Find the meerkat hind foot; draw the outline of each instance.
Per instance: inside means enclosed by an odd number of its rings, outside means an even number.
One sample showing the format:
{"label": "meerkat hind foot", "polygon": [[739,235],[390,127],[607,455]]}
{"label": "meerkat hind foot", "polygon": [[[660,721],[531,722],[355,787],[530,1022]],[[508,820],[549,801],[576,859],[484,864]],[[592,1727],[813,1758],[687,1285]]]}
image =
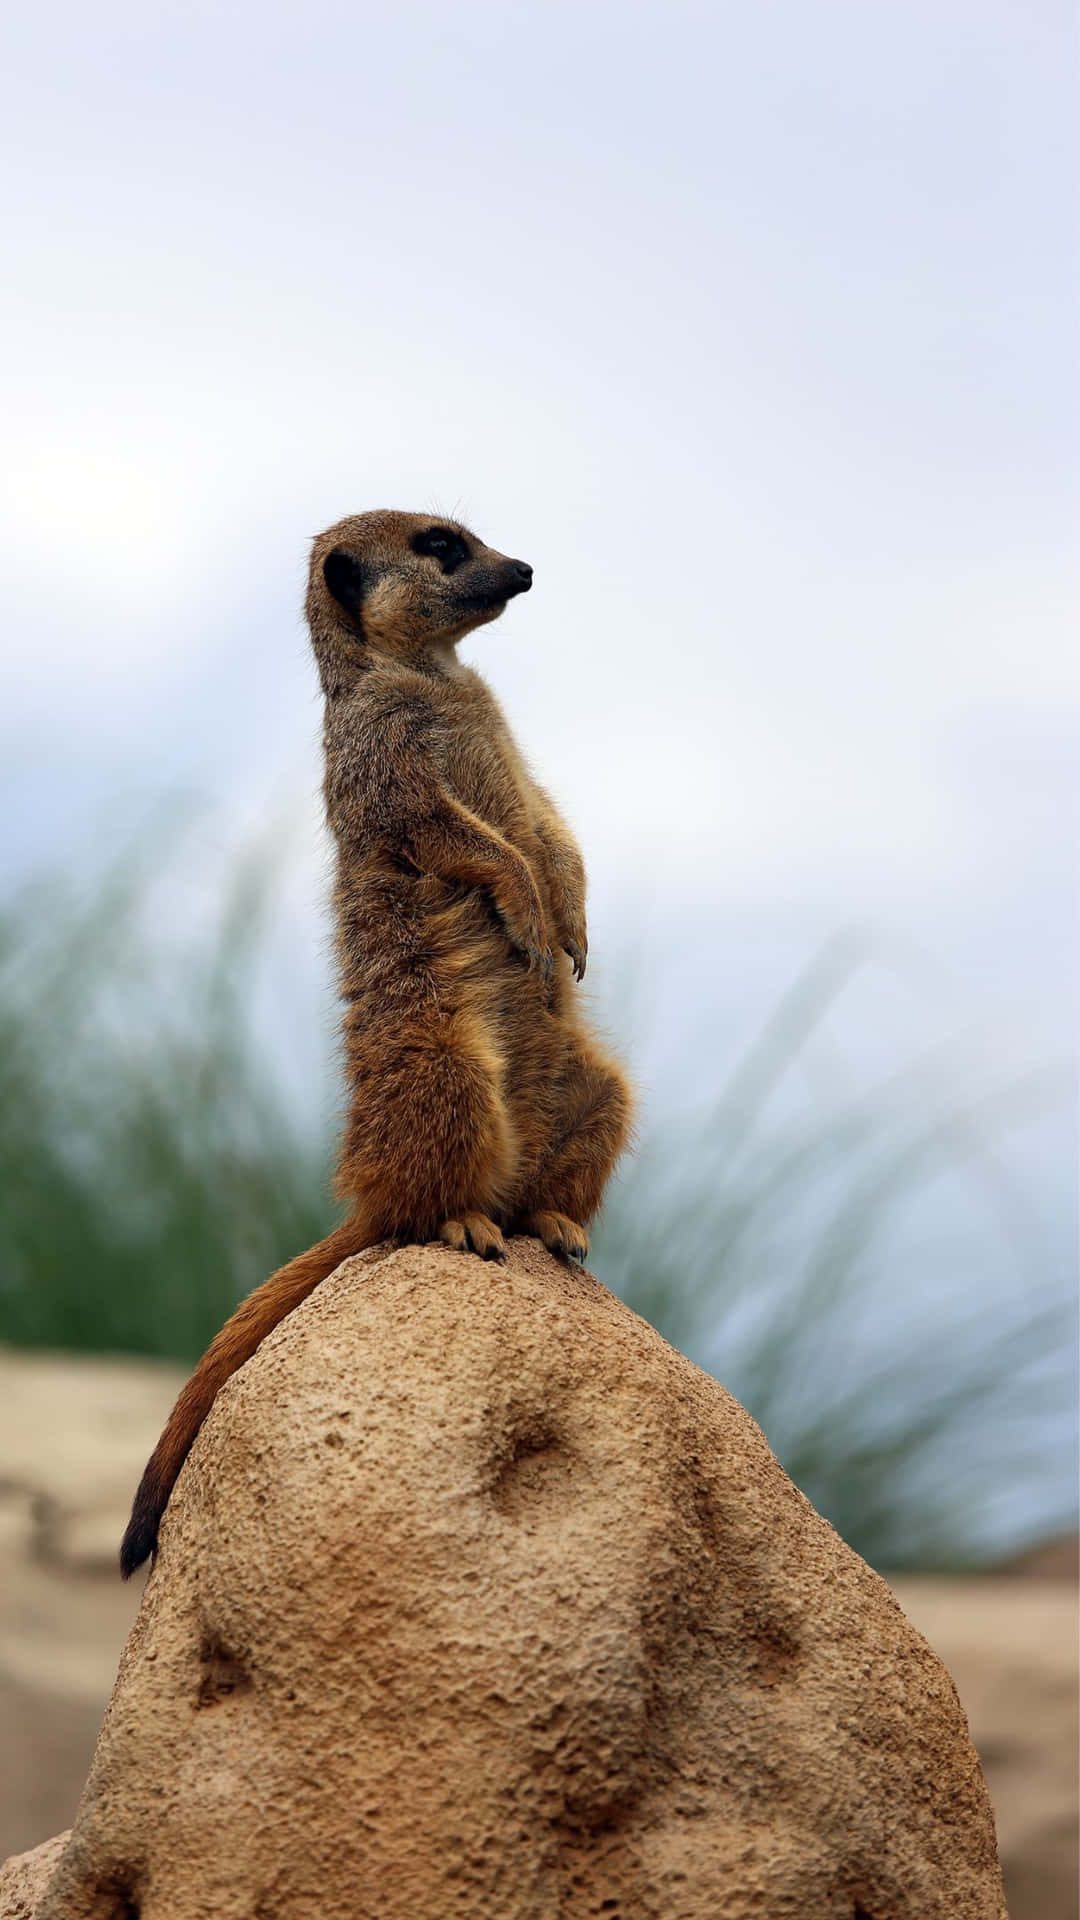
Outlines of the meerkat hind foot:
{"label": "meerkat hind foot", "polygon": [[581,1226],[564,1214],[549,1210],[541,1210],[525,1215],[520,1222],[520,1231],[539,1238],[550,1252],[556,1255],[583,1262],[588,1257],[589,1243],[587,1234]]}
{"label": "meerkat hind foot", "polygon": [[439,1230],[439,1239],[457,1251],[471,1251],[483,1259],[507,1260],[507,1247],[501,1231],[491,1219],[481,1212],[464,1212],[459,1219],[446,1219]]}

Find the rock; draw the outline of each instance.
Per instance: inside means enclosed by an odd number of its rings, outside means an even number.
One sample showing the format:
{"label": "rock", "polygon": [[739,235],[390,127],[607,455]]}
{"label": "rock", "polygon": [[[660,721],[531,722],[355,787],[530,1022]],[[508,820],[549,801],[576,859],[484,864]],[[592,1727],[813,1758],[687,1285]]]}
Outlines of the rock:
{"label": "rock", "polygon": [[74,1829],[35,1920],[316,1920],[401,1920],[455,1914],[487,1920],[1005,1920],[990,1804],[951,1680],[886,1588],[791,1486],[746,1412],[590,1277],[558,1265],[533,1242],[516,1241],[505,1269],[431,1247],[372,1252],[348,1263],[275,1332],[223,1392],[173,1496],[156,1565],[125,1653]]}
{"label": "rock", "polygon": [[30,1851],[8,1858],[0,1868],[0,1915],[3,1920],[33,1920],[60,1858],[71,1835],[65,1831]]}

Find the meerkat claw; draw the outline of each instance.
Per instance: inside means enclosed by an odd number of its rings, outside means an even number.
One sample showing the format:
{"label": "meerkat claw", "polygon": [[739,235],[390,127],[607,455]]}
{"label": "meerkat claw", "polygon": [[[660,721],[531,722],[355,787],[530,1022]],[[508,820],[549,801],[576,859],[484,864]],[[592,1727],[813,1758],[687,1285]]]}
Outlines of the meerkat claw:
{"label": "meerkat claw", "polygon": [[520,1223],[520,1231],[540,1239],[550,1252],[561,1258],[582,1262],[587,1258],[589,1250],[588,1236],[583,1228],[567,1216],[553,1210],[539,1210],[525,1216]]}
{"label": "meerkat claw", "polygon": [[471,1252],[484,1259],[505,1262],[508,1257],[508,1250],[502,1234],[496,1223],[480,1212],[465,1212],[460,1219],[447,1219],[439,1229],[439,1239],[459,1252]]}
{"label": "meerkat claw", "polygon": [[572,961],[572,967],[574,978],[579,982],[584,978],[586,967],[586,955],[583,949],[575,942],[569,942],[564,949]]}

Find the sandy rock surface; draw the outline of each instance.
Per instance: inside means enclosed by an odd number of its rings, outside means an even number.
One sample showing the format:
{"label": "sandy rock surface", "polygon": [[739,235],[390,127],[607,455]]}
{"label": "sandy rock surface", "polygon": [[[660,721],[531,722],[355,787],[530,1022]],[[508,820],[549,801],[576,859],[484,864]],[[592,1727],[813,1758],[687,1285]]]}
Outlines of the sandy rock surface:
{"label": "sandy rock surface", "polygon": [[0,1913],[4,1920],[34,1920],[71,1835],[65,1831],[29,1852],[11,1857],[0,1866]]}
{"label": "sandy rock surface", "polygon": [[790,1485],[744,1411],[595,1282],[519,1240],[506,1270],[429,1248],[351,1261],[276,1332],[222,1394],[176,1492],[138,1622],[127,1647],[75,1827],[36,1920],[227,1916],[367,1920],[460,1913],[473,1920],[700,1919],[814,1915],[814,1920],[998,1920],[1004,1914],[988,1800],[951,1681],[887,1590]]}

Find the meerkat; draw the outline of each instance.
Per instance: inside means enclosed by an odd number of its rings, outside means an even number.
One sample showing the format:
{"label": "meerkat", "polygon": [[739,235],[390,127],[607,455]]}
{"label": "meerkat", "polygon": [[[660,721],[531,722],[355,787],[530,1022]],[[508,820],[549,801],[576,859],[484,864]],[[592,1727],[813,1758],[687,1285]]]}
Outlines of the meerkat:
{"label": "meerkat", "polygon": [[459,523],[379,510],[345,519],[314,541],[305,610],[325,701],[325,808],[336,851],[335,920],[349,1105],[335,1185],[351,1212],[342,1227],[282,1268],[246,1299],[216,1336],[176,1403],[136,1494],[119,1560],[126,1578],[155,1550],[160,1519],[187,1454],[222,1385],[280,1321],[349,1256],[381,1242],[438,1242],[488,1260],[505,1260],[507,1233],[535,1235],[556,1255],[581,1260],[588,1254],[587,1229],[630,1131],[632,1102],[627,1079],[590,1031],[574,1000],[587,958],[584,865],[571,833],[529,771],[490,687],[456,657],[457,643],[532,586],[532,567],[489,548]]}

